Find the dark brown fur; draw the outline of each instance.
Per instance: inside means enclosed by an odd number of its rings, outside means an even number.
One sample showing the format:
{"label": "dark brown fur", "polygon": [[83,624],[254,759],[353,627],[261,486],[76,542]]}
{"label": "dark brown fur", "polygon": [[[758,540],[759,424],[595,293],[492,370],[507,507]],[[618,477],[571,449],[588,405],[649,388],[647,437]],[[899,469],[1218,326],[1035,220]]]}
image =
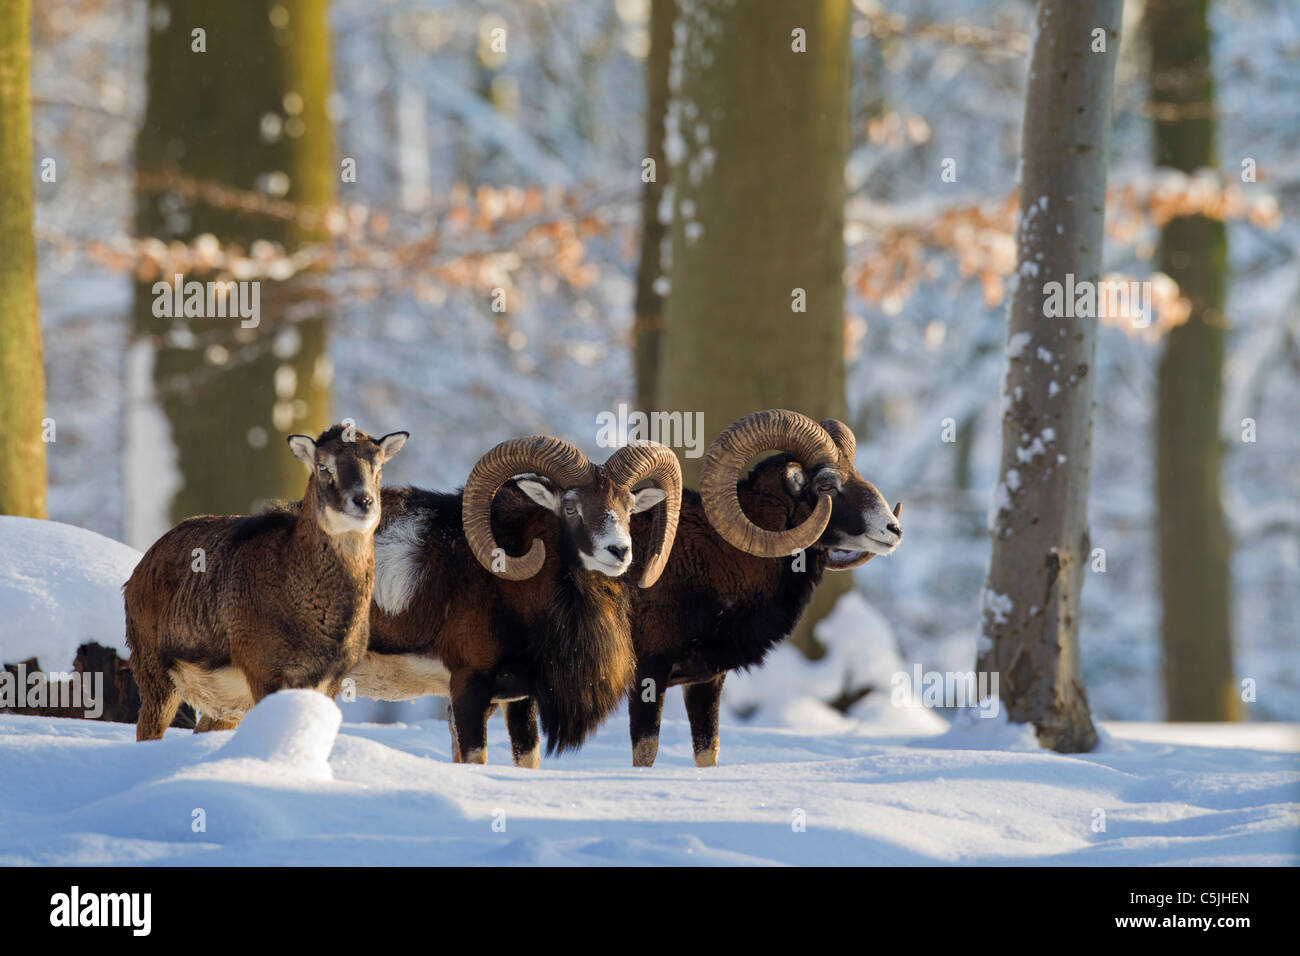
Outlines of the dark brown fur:
{"label": "dark brown fur", "polygon": [[[840,465],[830,522],[820,539],[803,554],[801,571],[791,558],[760,558],[736,549],[721,537],[707,519],[698,492],[684,490],[676,541],[662,576],[652,588],[632,591],[632,635],[637,658],[635,679],[629,698],[629,716],[635,766],[652,766],[656,755],[664,695],[670,686],[683,685],[697,766],[717,764],[720,698],[727,671],[760,665],[768,652],[796,628],[826,570],[834,568],[828,558],[829,549],[864,530],[862,512],[874,502],[885,505],[877,490],[850,465]],[[756,525],[769,531],[800,526],[814,509],[819,491],[814,485],[827,477],[802,471],[803,488],[795,493],[787,477],[794,461],[789,455],[774,455],[760,462],[737,487],[742,509]],[[645,558],[648,515],[633,516],[632,531],[636,560],[627,575],[634,577]]]}
{"label": "dark brown fur", "polygon": [[[200,517],[187,520],[168,532],[148,550],[124,587],[131,665],[142,698],[136,736],[141,740],[160,738],[184,696],[205,714],[199,729],[232,727],[249,707],[277,689],[312,688],[332,696],[365,650],[374,577],[373,528],[328,534],[321,521],[331,520],[326,510],[369,497],[367,508],[375,508],[384,453],[377,442],[357,430],[354,440],[344,440],[338,425],[316,440],[316,463],[300,506],[293,510],[277,509],[252,517]],[[194,569],[200,548],[205,570]]]}
{"label": "dark brown fur", "polygon": [[[418,586],[405,610],[391,615],[376,603],[371,611],[371,659],[375,655],[415,654],[438,659],[449,672],[456,760],[485,760],[486,722],[496,701],[505,701],[516,763],[535,766],[537,734],[535,716],[539,710],[550,753],[576,747],[622,701],[633,671],[628,592],[636,588],[624,575],[616,579],[580,566],[574,541],[580,530],[563,533],[557,516],[539,507],[511,481],[502,486],[492,504],[492,521],[498,544],[510,554],[522,554],[536,537],[543,541],[547,556],[539,574],[522,581],[508,581],[484,568],[472,554],[461,527],[462,496],[407,488],[384,490],[381,535],[398,520],[420,521]],[[594,499],[602,495],[600,480],[588,491]]]}
{"label": "dark brown fur", "polygon": [[[732,547],[716,531],[706,518],[698,493],[684,491],[677,541],[658,584],[636,595],[633,604],[633,636],[637,654],[637,676],[628,707],[635,765],[652,765],[656,754],[664,691],[670,686],[683,684],[697,766],[716,765],[718,750],[718,711],[726,672],[760,665],[768,652],[796,628],[826,570],[833,569],[828,550],[864,531],[863,512],[873,505],[888,510],[879,492],[850,465],[840,464],[830,521],[819,540],[799,558],[759,558]],[[831,476],[800,469],[789,455],[775,455],[761,461],[737,487],[742,509],[756,525],[769,531],[797,527],[810,515]],[[788,475],[801,475],[802,488],[794,491]],[[633,524],[633,541],[641,541],[638,517]]]}

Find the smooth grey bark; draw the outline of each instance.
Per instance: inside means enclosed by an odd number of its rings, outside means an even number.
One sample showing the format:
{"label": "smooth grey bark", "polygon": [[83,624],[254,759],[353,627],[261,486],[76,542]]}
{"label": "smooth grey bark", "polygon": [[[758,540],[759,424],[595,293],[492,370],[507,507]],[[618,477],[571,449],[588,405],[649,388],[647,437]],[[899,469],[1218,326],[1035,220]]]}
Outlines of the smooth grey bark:
{"label": "smooth grey bark", "polygon": [[[1004,386],[1000,482],[991,513],[992,553],[982,603],[982,633],[978,670],[998,673],[1000,697],[1012,722],[1033,722],[1042,745],[1063,752],[1089,751],[1097,740],[1080,671],[1078,636],[1081,592],[1090,551],[1086,509],[1090,475],[1094,359],[1097,327],[1095,303],[1085,316],[1048,318],[1048,283],[1097,283],[1100,275],[1114,70],[1118,52],[1122,0],[1038,0],[1022,133],[1022,175],[1017,243],[1017,279],[1009,311],[1008,362]],[[1105,52],[1094,52],[1096,29],[1104,30]]]}

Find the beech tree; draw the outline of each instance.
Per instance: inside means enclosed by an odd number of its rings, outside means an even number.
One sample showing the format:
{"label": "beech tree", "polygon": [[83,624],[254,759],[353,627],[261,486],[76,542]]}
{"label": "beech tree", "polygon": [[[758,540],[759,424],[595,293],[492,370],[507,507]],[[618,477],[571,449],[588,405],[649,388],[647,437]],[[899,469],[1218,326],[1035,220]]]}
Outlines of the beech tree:
{"label": "beech tree", "polygon": [[41,424],[45,415],[45,388],[36,278],[36,257],[33,227],[33,185],[30,86],[30,0],[9,0],[0,7],[0,183],[0,337],[0,514],[46,518],[46,453]]}
{"label": "beech tree", "polygon": [[[1167,332],[1158,372],[1156,422],[1156,496],[1166,714],[1170,720],[1214,721],[1240,719],[1242,706],[1236,690],[1232,664],[1229,572],[1230,544],[1220,494],[1221,441],[1219,427],[1226,325],[1224,306],[1227,277],[1226,227],[1222,221],[1199,215],[1174,216],[1161,228],[1159,269],[1174,279],[1191,308],[1186,321]],[[1215,99],[1206,0],[1148,0],[1144,16],[1150,56],[1150,77],[1156,164],[1190,173],[1215,165]]]}
{"label": "beech tree", "polygon": [[[739,416],[765,408],[791,408],[816,419],[846,418],[844,351],[844,216],[850,109],[850,0],[825,0],[796,4],[778,0],[679,2],[669,66],[669,99],[664,138],[672,200],[670,288],[660,351],[658,408],[703,413],[706,431],[713,436]],[[810,629],[852,585],[848,574],[828,575],[792,640],[816,656]],[[682,460],[687,486],[697,484],[700,459]]]}
{"label": "beech tree", "polygon": [[[252,0],[245,2],[151,0],[148,13],[149,55],[146,114],[137,141],[137,231],[140,236],[189,241],[205,234],[247,250],[256,239],[273,242],[290,252],[324,234],[307,216],[334,203],[339,175],[327,105],[332,79],[328,4],[314,0]],[[256,327],[245,328],[237,317],[156,317],[154,282],[174,280],[171,275],[154,275],[136,285],[135,330],[155,342],[154,384],[176,445],[182,484],[169,508],[172,522],[203,513],[248,513],[266,498],[298,498],[303,488],[302,466],[284,449],[284,436],[296,432],[315,434],[328,423],[330,391],[324,306],[296,276],[284,281],[260,280],[260,317]],[[300,214],[287,218],[257,214],[223,199],[212,187],[293,202]],[[219,280],[218,273],[185,274],[185,281]]]}
{"label": "beech tree", "polygon": [[660,353],[666,297],[663,291],[667,262],[662,254],[667,232],[660,210],[670,167],[664,155],[664,125],[668,96],[668,72],[676,10],[675,0],[652,0],[650,12],[650,46],[646,66],[645,159],[653,162],[653,175],[643,174],[641,242],[636,281],[634,347],[638,407],[647,412],[656,408]]}
{"label": "beech tree", "polygon": [[[1038,0],[1022,130],[1016,282],[1010,305],[1003,403],[1000,479],[991,513],[992,554],[982,601],[982,631],[977,668],[998,674],[1000,698],[1012,722],[1033,722],[1042,745],[1064,752],[1090,751],[1097,739],[1080,670],[1078,641],[1081,592],[1091,550],[1087,522],[1097,310],[1096,291],[1100,275],[1114,71],[1118,52],[1121,0]],[[1063,289],[1084,290],[1082,298],[1068,303],[1067,316],[1049,316],[1048,297],[1061,298]]]}

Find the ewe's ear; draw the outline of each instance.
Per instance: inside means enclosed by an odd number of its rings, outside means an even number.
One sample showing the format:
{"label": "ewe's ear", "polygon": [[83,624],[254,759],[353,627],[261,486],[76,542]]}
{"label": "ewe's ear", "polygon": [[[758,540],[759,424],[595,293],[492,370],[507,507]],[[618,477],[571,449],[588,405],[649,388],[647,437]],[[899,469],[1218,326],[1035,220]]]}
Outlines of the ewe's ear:
{"label": "ewe's ear", "polygon": [[315,458],[316,442],[309,436],[298,434],[288,436],[288,445],[295,456],[310,468],[315,469]]}
{"label": "ewe's ear", "polygon": [[801,465],[796,462],[789,462],[786,467],[785,478],[786,484],[791,494],[797,497],[803,492],[807,482],[807,477]]}
{"label": "ewe's ear", "polygon": [[658,488],[649,487],[635,493],[632,513],[638,513],[648,510],[663,501],[667,497],[666,492]]}
{"label": "ewe's ear", "polygon": [[401,449],[409,437],[409,433],[405,431],[396,431],[383,436],[378,441],[384,456],[384,460],[387,461],[394,457]]}
{"label": "ewe's ear", "polygon": [[530,499],[543,508],[555,514],[559,514],[561,503],[561,497],[558,492],[542,482],[531,479],[521,479],[516,482],[517,487],[527,495]]}

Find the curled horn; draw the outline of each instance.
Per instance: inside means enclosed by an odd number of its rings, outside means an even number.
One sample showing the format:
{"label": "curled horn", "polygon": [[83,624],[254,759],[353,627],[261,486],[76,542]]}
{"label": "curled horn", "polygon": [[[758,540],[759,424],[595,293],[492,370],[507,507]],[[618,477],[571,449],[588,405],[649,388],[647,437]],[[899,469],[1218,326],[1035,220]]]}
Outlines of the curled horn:
{"label": "curled horn", "polygon": [[805,467],[814,468],[837,462],[840,454],[832,438],[822,426],[802,414],[786,410],[767,410],[750,414],[734,422],[718,436],[706,453],[702,466],[700,493],[705,513],[711,524],[728,543],[747,553],[765,558],[784,557],[813,544],[823,533],[830,519],[832,504],[830,496],[822,496],[812,514],[798,527],[783,531],[769,531],[755,526],[744,513],[736,493],[741,469],[749,459],[762,452],[775,449],[790,454]]}
{"label": "curled horn", "polygon": [[655,508],[651,545],[639,584],[640,588],[648,588],[654,585],[663,571],[674,542],[681,507],[682,481],[680,465],[674,453],[666,446],[651,441],[624,446],[615,451],[604,465],[605,473],[612,481],[629,489],[642,480],[649,480],[666,494],[662,509]]}
{"label": "curled horn", "polygon": [[829,434],[839,453],[841,463],[853,468],[856,455],[856,439],[851,429],[841,421],[834,419],[825,419],[820,422],[821,427]]}
{"label": "curled horn", "polygon": [[[596,469],[577,448],[559,439],[547,436],[531,436],[502,442],[484,454],[474,466],[466,482],[463,496],[462,517],[465,536],[476,558],[488,570],[493,571],[493,554],[499,547],[491,529],[491,503],[500,486],[512,476],[525,473],[539,474],[566,488],[591,484],[597,473]],[[534,539],[528,552],[521,557],[505,555],[503,570],[493,572],[508,580],[524,580],[533,576],[541,569],[545,559],[545,547],[541,539]]]}

